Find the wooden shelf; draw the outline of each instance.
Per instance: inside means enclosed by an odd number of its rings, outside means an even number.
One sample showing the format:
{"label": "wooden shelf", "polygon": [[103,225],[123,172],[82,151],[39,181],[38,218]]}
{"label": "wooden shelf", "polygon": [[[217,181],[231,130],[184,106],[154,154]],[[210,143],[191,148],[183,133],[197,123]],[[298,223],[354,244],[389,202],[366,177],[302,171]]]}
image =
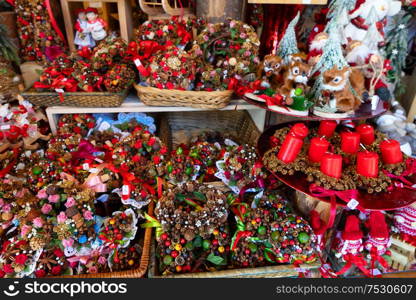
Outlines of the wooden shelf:
{"label": "wooden shelf", "polygon": [[[109,113],[132,112],[154,113],[163,112],[175,112],[183,111],[181,112],[194,111],[208,111],[208,109],[203,109],[188,107],[176,107],[168,106],[164,107],[160,106],[147,106],[140,101],[136,95],[129,95],[121,106],[117,107],[81,107],[59,106],[47,107],[46,112],[52,133],[56,134],[59,115],[66,114],[89,113]],[[230,104],[221,110],[247,110],[250,114],[259,129],[262,131],[264,126],[266,111],[248,103],[242,99],[235,99],[230,102]]]}
{"label": "wooden shelf", "polygon": [[295,4],[314,5],[324,5],[328,3],[328,1],[326,0],[248,0],[248,3],[255,4]]}

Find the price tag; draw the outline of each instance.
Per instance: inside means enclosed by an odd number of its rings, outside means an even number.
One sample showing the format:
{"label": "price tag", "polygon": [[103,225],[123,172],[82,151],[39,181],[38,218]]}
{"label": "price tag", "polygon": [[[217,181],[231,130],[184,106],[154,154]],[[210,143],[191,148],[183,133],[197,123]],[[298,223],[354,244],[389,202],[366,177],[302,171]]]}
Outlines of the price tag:
{"label": "price tag", "polygon": [[90,171],[89,172],[94,174],[98,174],[100,170],[96,168],[92,168],[88,170]]}
{"label": "price tag", "polygon": [[56,89],[54,90],[58,93],[64,93],[64,90],[62,89]]}
{"label": "price tag", "polygon": [[310,4],[313,2],[310,0],[303,0],[302,3],[305,4]]}
{"label": "price tag", "polygon": [[2,130],[9,130],[10,129],[10,125],[2,125],[0,128]]}
{"label": "price tag", "polygon": [[143,66],[142,65],[141,60],[139,58],[135,58],[137,59],[134,59],[134,62],[137,67]]}
{"label": "price tag", "polygon": [[89,164],[88,163],[84,163],[82,166],[84,171],[85,169],[86,171],[89,170]]}
{"label": "price tag", "polygon": [[372,269],[371,271],[373,276],[377,276],[383,274],[379,271],[381,270],[376,269]]}
{"label": "price tag", "polygon": [[128,195],[130,194],[129,187],[130,186],[124,185],[122,187],[122,195]]}
{"label": "price tag", "polygon": [[352,199],[348,202],[347,206],[352,210],[355,210],[356,208],[359,204],[359,203],[356,199]]}

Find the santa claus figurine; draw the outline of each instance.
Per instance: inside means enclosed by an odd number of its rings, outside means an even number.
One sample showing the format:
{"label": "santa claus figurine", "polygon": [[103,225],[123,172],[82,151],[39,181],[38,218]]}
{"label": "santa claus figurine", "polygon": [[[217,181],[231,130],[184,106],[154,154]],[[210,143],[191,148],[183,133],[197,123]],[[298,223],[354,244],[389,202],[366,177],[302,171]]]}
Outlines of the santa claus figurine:
{"label": "santa claus figurine", "polygon": [[395,223],[394,225],[399,231],[402,239],[416,247],[416,204],[408,207],[397,210],[394,215],[394,219]]}
{"label": "santa claus figurine", "polygon": [[349,215],[346,219],[345,226],[343,231],[337,233],[337,237],[335,240],[336,244],[336,249],[337,253],[336,256],[339,257],[349,254],[355,255],[363,251],[363,244],[362,237],[363,239],[363,234],[360,228],[360,222],[358,217],[354,215]]}
{"label": "santa claus figurine", "polygon": [[92,48],[95,46],[95,42],[93,38],[92,37],[90,32],[87,32],[88,20],[87,22],[86,11],[85,9],[79,9],[78,11],[77,9],[77,14],[78,18],[74,26],[76,31],[74,42],[74,44],[78,46],[79,49],[82,49],[84,47]]}
{"label": "santa claus figurine", "polygon": [[[380,55],[378,51],[371,50],[366,44],[358,40],[354,40],[349,42],[346,49],[347,52],[346,59],[350,66],[366,66],[370,64],[379,65],[383,60],[382,56]],[[391,98],[391,94],[388,88],[385,75],[383,76],[375,82],[375,93],[381,100],[385,101],[389,101]],[[374,70],[370,67],[366,67],[362,69],[362,70],[366,79],[366,87],[369,91],[371,81],[374,75]],[[391,69],[390,63],[388,60],[384,60],[383,66],[384,70],[384,75]]]}
{"label": "santa claus figurine", "polygon": [[381,256],[385,254],[391,243],[390,239],[389,228],[386,222],[385,217],[383,213],[379,211],[372,211],[366,224],[369,229],[368,239],[366,241],[364,245],[365,249],[369,251],[369,252],[376,251],[377,255]]}
{"label": "santa claus figurine", "polygon": [[314,66],[319,60],[323,52],[323,48],[325,45],[328,39],[328,34],[324,32],[320,32],[322,33],[317,34],[310,44],[309,49],[309,51],[307,59],[308,64]]}
{"label": "santa claus figurine", "polygon": [[322,8],[319,12],[314,15],[315,24],[310,33],[308,39],[308,44],[310,45],[315,38],[319,33],[323,32],[326,26],[327,22],[327,16],[329,9],[329,8],[325,7],[327,8]]}
{"label": "santa claus figurine", "polygon": [[87,8],[86,10],[86,14],[88,21],[86,31],[90,33],[92,37],[96,42],[104,39],[107,35],[105,28],[107,27],[107,26],[106,22],[102,19],[98,17],[98,12],[96,8]]}
{"label": "santa claus figurine", "polygon": [[368,24],[370,13],[375,10],[376,24],[377,28],[382,37],[384,34],[384,27],[386,26],[387,18],[388,17],[396,15],[401,9],[401,1],[389,0],[357,0],[356,5],[354,10],[350,12],[350,22],[345,28],[345,34],[348,40],[356,40],[363,41],[371,24]]}

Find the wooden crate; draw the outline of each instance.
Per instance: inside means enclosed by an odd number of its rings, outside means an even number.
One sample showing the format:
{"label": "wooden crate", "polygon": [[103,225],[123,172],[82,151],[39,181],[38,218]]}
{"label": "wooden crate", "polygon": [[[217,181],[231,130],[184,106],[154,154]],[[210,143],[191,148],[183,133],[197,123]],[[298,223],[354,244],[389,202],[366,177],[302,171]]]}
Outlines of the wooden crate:
{"label": "wooden crate", "polygon": [[409,270],[412,265],[416,263],[416,247],[407,243],[402,240],[397,236],[392,236],[392,243],[389,249],[391,252],[391,257],[392,261],[391,266],[394,269],[401,271]]}

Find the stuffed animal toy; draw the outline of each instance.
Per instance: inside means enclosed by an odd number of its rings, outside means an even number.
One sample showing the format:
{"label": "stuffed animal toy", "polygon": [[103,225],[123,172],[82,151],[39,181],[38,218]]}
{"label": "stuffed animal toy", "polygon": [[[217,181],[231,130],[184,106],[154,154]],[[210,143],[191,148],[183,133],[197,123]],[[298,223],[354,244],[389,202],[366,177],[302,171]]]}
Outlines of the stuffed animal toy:
{"label": "stuffed animal toy", "polygon": [[288,66],[286,66],[285,71],[283,77],[283,84],[279,91],[280,94],[285,97],[285,103],[288,105],[293,105],[293,100],[294,92],[297,88],[301,88],[305,94],[308,89],[307,85],[311,71],[311,67],[307,64],[298,59],[297,60],[298,56],[294,56],[292,60]]}
{"label": "stuffed animal toy", "polygon": [[262,81],[261,84],[262,87],[276,89],[281,82],[281,74],[283,62],[279,56],[273,55],[266,55],[259,68],[257,72],[257,78]]}
{"label": "stuffed animal toy", "polygon": [[361,71],[347,67],[340,68],[335,66],[335,67],[323,73],[323,77],[322,94],[324,103],[332,107],[336,107],[338,111],[344,112],[348,112],[357,110],[361,104],[362,95],[365,93],[365,80]]}

